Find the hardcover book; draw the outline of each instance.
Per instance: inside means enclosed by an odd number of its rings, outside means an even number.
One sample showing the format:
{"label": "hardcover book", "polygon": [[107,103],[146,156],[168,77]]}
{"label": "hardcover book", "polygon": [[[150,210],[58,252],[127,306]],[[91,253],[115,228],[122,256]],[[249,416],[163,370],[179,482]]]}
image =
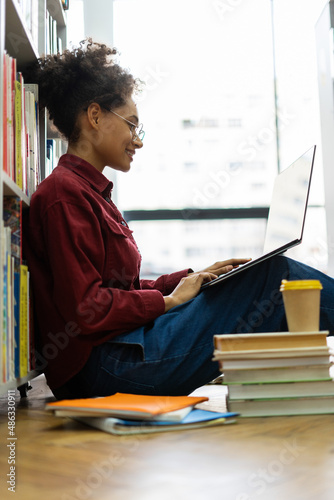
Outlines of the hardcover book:
{"label": "hardcover book", "polygon": [[208,400],[208,397],[174,396],[151,396],[120,393],[105,397],[65,400],[48,403],[45,410],[55,411],[57,416],[106,416],[130,419],[151,420],[180,420],[197,404]]}

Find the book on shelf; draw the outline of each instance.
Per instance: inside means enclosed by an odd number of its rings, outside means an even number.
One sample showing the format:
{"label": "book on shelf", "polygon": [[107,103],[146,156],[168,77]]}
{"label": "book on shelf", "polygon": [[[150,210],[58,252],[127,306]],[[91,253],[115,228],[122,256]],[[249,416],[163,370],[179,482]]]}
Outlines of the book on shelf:
{"label": "book on shelf", "polygon": [[25,264],[21,264],[19,276],[20,277],[19,294],[20,292],[19,301],[19,340],[20,344],[19,355],[19,367],[20,377],[23,377],[27,375],[29,368],[28,362],[29,358],[28,351],[29,353],[29,299],[28,295],[29,285],[29,277],[28,268]]}
{"label": "book on shelf", "polygon": [[60,157],[62,154],[62,144],[60,140],[58,139],[48,139],[47,142],[47,150],[45,166],[45,176],[46,176],[50,175],[53,170],[57,165]]}
{"label": "book on shelf", "polygon": [[1,355],[2,368],[1,373],[2,382],[6,382],[10,377],[11,355],[10,341],[11,323],[11,312],[10,289],[11,267],[11,257],[10,253],[11,249],[11,231],[9,227],[5,227],[4,222],[1,220],[1,286],[2,309],[1,350],[2,350]]}
{"label": "book on shelf", "polygon": [[[236,339],[230,338],[223,339],[221,335],[215,337],[214,342],[215,347],[214,360],[219,362],[220,371],[223,373],[222,382],[227,388],[227,407],[229,411],[237,411],[242,416],[260,416],[332,413],[334,409],[334,383],[330,371],[332,365],[331,358],[332,352],[327,343],[328,331],[322,332],[291,332],[236,335]],[[225,337],[234,337],[230,335]]]}
{"label": "book on shelf", "polygon": [[69,8],[69,0],[62,0],[62,5],[64,10],[68,10]]}
{"label": "book on shelf", "polygon": [[26,99],[26,112],[27,134],[27,194],[31,195],[35,190],[40,181],[39,143],[39,125],[38,84],[24,84]]}
{"label": "book on shelf", "polygon": [[25,119],[23,119],[23,110],[25,106],[24,97],[24,91],[22,74],[18,73],[17,77],[14,82],[14,91],[15,95],[14,108],[15,140],[14,142],[15,146],[15,171],[14,180],[21,190],[25,192],[25,180],[24,176],[25,160],[24,152],[25,140]]}
{"label": "book on shelf", "polygon": [[3,106],[3,169],[8,176],[16,183],[23,192],[29,196],[35,191],[39,178],[39,153],[38,99],[35,84],[25,85],[22,73],[17,71],[16,59],[10,56],[5,51],[2,63],[3,67],[4,80],[2,100]]}
{"label": "book on shelf", "polygon": [[8,131],[7,118],[8,120],[7,107],[7,55],[5,51],[3,54],[3,59],[2,63],[3,67],[3,83],[2,104],[2,109],[3,113],[2,117],[3,133],[2,139],[3,151],[3,169],[6,173],[8,168],[7,148],[8,140],[7,135]]}
{"label": "book on shelf", "polygon": [[14,375],[16,378],[20,377],[20,272],[17,270],[14,274],[13,296],[14,310]]}
{"label": "book on shelf", "polygon": [[3,169],[10,178],[14,179],[15,161],[14,151],[15,151],[14,123],[15,93],[14,89],[15,85],[16,65],[16,59],[11,57],[5,52],[4,52],[2,64],[3,64],[3,96],[2,94],[3,109]]}
{"label": "book on shelf", "polygon": [[195,405],[208,400],[208,397],[174,396],[150,396],[121,393],[117,393],[113,395],[104,397],[65,400],[48,403],[45,405],[46,410],[54,412],[56,416],[83,417],[83,416],[96,417],[114,417],[135,420],[155,420],[180,421],[193,409]]}
{"label": "book on shelf", "polygon": [[105,432],[118,435],[144,434],[151,433],[173,431],[180,431],[209,427],[234,423],[238,414],[235,412],[226,412],[222,413],[198,409],[192,409],[185,417],[178,421],[144,421],[128,420],[116,418],[86,417],[75,417],[76,420],[87,425]]}
{"label": "book on shelf", "polygon": [[62,40],[58,33],[58,24],[56,19],[52,15],[49,11],[47,11],[46,18],[46,54],[56,54],[62,52],[63,48],[62,44]]}
{"label": "book on shelf", "polygon": [[22,262],[21,227],[22,229],[22,202],[20,198],[14,195],[6,195],[3,199],[3,217],[5,226],[10,228],[11,232],[11,254],[14,259],[14,270],[18,271]]}

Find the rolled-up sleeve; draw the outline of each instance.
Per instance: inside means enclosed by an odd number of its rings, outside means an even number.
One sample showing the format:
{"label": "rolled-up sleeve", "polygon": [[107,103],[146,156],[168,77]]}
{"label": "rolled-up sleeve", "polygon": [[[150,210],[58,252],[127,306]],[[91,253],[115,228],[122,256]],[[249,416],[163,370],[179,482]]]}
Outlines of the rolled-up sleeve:
{"label": "rolled-up sleeve", "polygon": [[185,277],[191,272],[193,272],[192,269],[187,269],[180,271],[169,274],[162,275],[156,280],[147,280],[143,279],[139,281],[142,289],[155,289],[161,291],[162,295],[167,295],[171,293],[175,288],[183,277]]}

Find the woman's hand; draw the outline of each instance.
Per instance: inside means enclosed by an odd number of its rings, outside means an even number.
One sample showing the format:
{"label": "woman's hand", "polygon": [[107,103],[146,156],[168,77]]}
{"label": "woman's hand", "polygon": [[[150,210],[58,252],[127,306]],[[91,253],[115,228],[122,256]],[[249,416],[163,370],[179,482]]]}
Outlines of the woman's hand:
{"label": "woman's hand", "polygon": [[165,312],[176,306],[186,302],[191,299],[195,297],[198,293],[202,285],[218,277],[217,275],[210,272],[203,272],[190,273],[188,276],[181,279],[179,283],[170,295],[164,297],[165,303]]}
{"label": "woman's hand", "polygon": [[213,273],[219,276],[228,272],[235,268],[239,267],[239,265],[244,264],[253,259],[248,258],[246,260],[245,258],[235,258],[224,261],[220,261],[199,272],[206,272]]}
{"label": "woman's hand", "polygon": [[165,303],[165,312],[176,306],[186,302],[197,295],[202,285],[203,284],[215,279],[219,276],[228,272],[251,260],[251,259],[240,258],[238,259],[234,258],[224,261],[220,261],[210,266],[202,271],[189,273],[187,277],[181,279],[181,280],[177,286],[170,295],[164,297]]}

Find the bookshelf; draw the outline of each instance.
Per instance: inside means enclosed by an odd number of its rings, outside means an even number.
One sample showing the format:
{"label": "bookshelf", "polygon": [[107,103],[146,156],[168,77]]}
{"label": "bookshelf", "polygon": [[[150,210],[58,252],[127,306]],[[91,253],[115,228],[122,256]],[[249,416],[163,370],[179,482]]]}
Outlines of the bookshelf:
{"label": "bookshelf", "polygon": [[[29,208],[30,197],[39,181],[49,172],[47,154],[49,133],[58,144],[60,139],[48,123],[45,111],[35,112],[37,98],[33,88],[22,90],[22,102],[27,103],[27,95],[32,98],[30,110],[21,109],[21,113],[17,115],[16,96],[12,102],[3,96],[7,86],[8,76],[22,71],[41,55],[64,50],[67,46],[66,25],[66,9],[69,1],[55,0],[0,0],[0,165],[0,217],[1,225],[6,215],[3,202],[8,196],[16,198],[22,210]],[[10,232],[1,232],[2,241],[7,241],[7,246],[3,243],[1,247],[0,258],[0,330],[1,334],[0,345],[0,396],[11,389],[19,388],[21,396],[25,395],[30,381],[40,373],[32,369],[33,365],[30,361],[29,316],[27,310],[25,314],[27,321],[20,328],[20,336],[15,338],[15,310],[14,289],[15,261],[13,256],[8,258],[13,241]],[[17,361],[16,354],[17,338],[21,339],[22,331],[26,336],[25,348],[19,347],[20,362]],[[8,132],[7,108],[13,109],[13,132]],[[31,175],[33,160],[24,152],[33,150],[36,168]],[[17,156],[17,144],[22,140],[23,159]],[[22,116],[22,132],[17,135],[18,116]],[[5,68],[4,57],[5,52],[10,58],[10,71],[7,64]],[[27,359],[27,364],[22,372],[22,359]],[[29,135],[29,126],[33,129],[35,134]],[[20,168],[23,173],[23,182],[20,181]],[[29,297],[24,304],[29,310]],[[19,92],[14,83],[15,95]],[[34,118],[28,126],[30,116]],[[36,147],[36,151],[32,147],[33,143]]]}

